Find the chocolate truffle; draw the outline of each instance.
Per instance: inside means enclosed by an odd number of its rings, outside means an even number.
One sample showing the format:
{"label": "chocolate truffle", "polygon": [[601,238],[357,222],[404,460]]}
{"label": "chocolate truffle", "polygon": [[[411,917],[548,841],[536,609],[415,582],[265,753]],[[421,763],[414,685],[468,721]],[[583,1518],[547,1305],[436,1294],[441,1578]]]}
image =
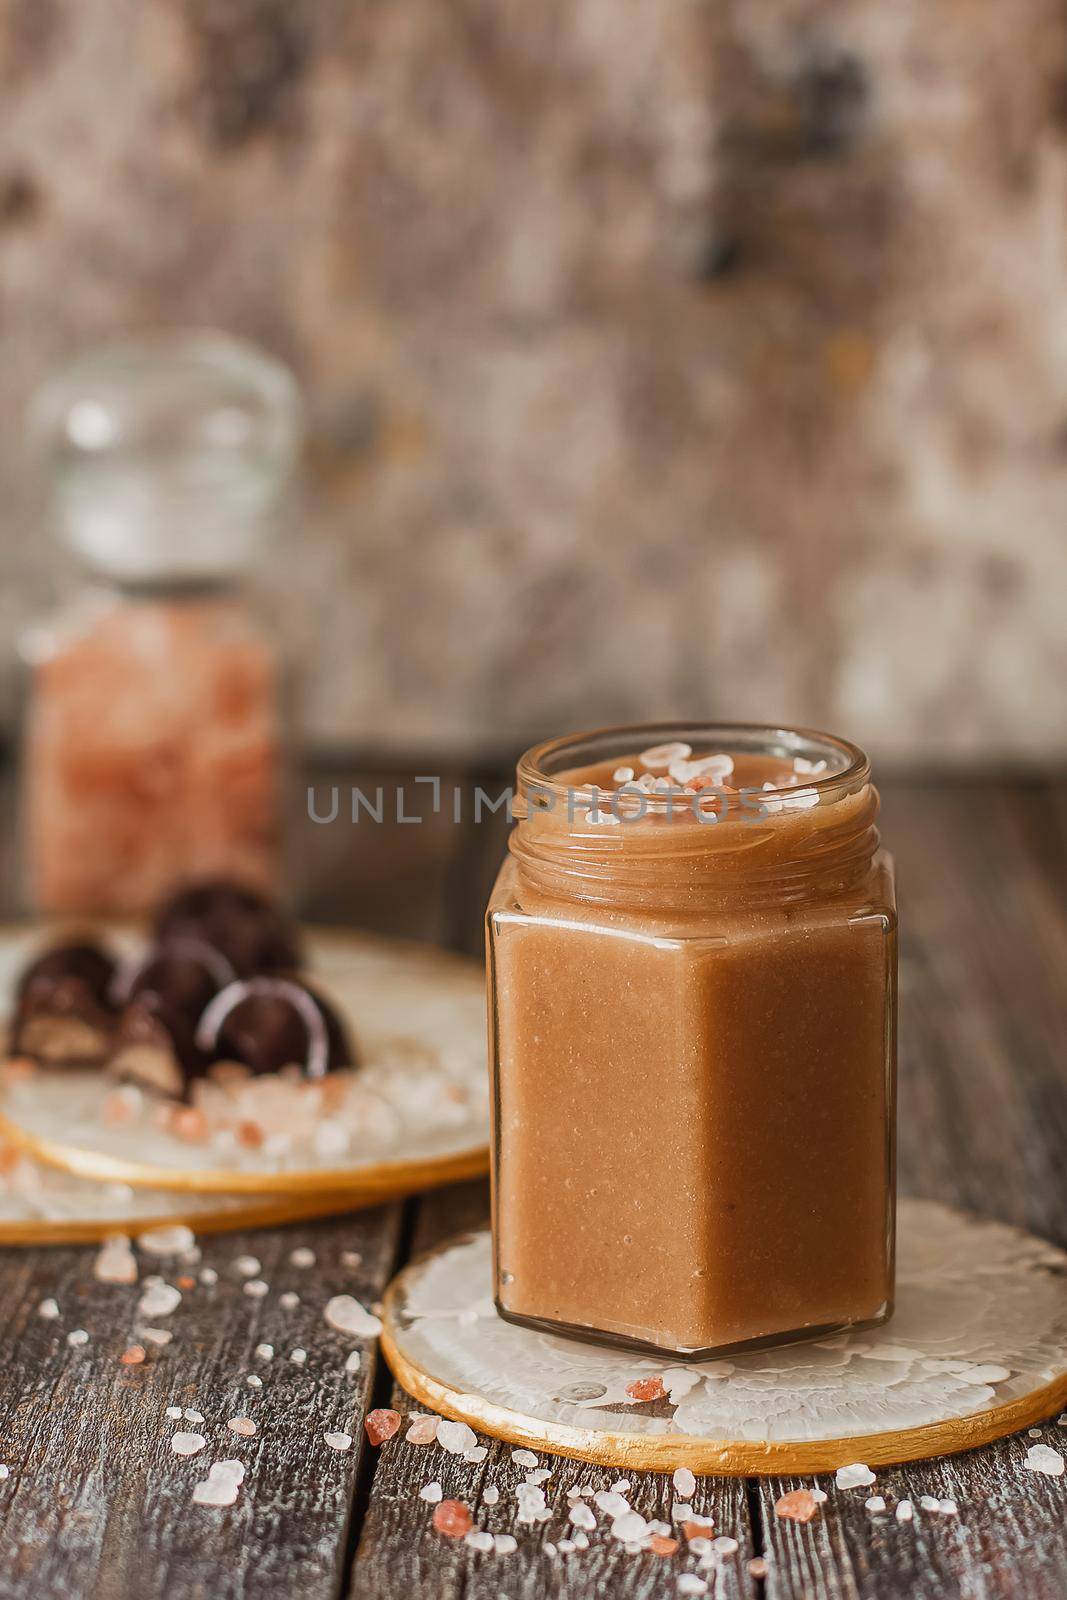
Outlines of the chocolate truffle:
{"label": "chocolate truffle", "polygon": [[10,1054],[28,1056],[45,1065],[96,1065],[107,1056],[115,1018],[107,997],[115,963],[99,946],[86,941],[53,946],[32,961],[20,978],[8,1047]]}
{"label": "chocolate truffle", "polygon": [[186,1096],[191,1082],[204,1073],[206,1063],[195,1042],[193,1024],[187,1015],[160,994],[144,989],[129,1001],[118,1020],[108,1069],[115,1075],[177,1098]]}
{"label": "chocolate truffle", "polygon": [[160,945],[187,939],[201,941],[221,951],[239,976],[295,970],[301,963],[301,952],[295,928],[279,907],[258,892],[240,884],[223,880],[208,880],[185,887],[168,899],[156,915],[154,933]]}
{"label": "chocolate truffle", "polygon": [[201,1019],[196,1035],[198,1048],[213,1059],[240,1062],[256,1075],[276,1072],[289,1065],[298,1065],[311,1079],[356,1063],[355,1053],[345,1027],[332,1007],[305,983],[285,978],[259,977],[235,982],[216,997]]}
{"label": "chocolate truffle", "polygon": [[193,1027],[216,994],[236,978],[234,968],[223,953],[200,940],[178,939],[154,949],[121,970],[113,983],[111,993],[115,1004],[124,1005],[140,994],[150,991],[157,994],[176,1010],[181,1012]]}

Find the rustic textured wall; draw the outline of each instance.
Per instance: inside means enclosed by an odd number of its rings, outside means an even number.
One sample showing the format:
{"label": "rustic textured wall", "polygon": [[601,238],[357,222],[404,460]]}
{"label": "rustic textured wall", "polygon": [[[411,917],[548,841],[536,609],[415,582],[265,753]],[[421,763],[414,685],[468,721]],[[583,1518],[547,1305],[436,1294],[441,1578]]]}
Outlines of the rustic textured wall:
{"label": "rustic textured wall", "polygon": [[140,324],[211,321],[259,340],[293,361],[311,393],[312,489],[306,530],[271,578],[303,599],[315,646],[307,714],[322,739],[482,743],[617,718],[678,712],[812,720],[854,734],[885,755],[1067,753],[1062,685],[1067,661],[1067,12],[1066,0],[655,0],[0,0],[0,443],[5,571],[0,620],[8,638],[55,568],[26,494],[16,416],[37,376],[89,337]]}

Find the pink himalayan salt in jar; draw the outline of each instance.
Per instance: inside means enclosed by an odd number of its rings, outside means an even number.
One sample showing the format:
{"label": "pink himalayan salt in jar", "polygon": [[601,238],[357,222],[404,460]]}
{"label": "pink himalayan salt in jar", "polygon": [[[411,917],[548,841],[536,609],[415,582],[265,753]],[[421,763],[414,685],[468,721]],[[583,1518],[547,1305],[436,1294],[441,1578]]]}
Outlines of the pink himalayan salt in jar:
{"label": "pink himalayan salt in jar", "polygon": [[299,400],[290,374],[255,351],[220,336],[175,335],[99,350],[52,380],[36,400],[34,422],[46,459],[60,532],[94,578],[94,585],[22,641],[28,672],[21,779],[22,838],[28,897],[34,909],[51,913],[134,913],[149,909],[180,878],[223,874],[275,891],[282,866],[284,794],[283,669],[273,637],[240,593],[240,583],[268,542],[291,473],[299,436]]}

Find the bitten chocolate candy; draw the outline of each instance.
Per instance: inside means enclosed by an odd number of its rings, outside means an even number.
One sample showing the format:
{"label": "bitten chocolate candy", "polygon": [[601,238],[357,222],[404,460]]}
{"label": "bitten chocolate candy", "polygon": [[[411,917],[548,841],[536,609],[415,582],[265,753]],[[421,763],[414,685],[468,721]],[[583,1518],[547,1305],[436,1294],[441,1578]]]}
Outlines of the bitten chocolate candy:
{"label": "bitten chocolate candy", "polygon": [[132,998],[119,1017],[108,1069],[118,1077],[139,1083],[163,1093],[177,1097],[186,1095],[190,1082],[204,1073],[206,1063],[195,1042],[193,1025],[188,1016],[158,993],[146,989]]}
{"label": "bitten chocolate candy", "polygon": [[197,1030],[197,1047],[213,1059],[241,1062],[256,1074],[272,1073],[291,1065],[299,1065],[310,1078],[320,1077],[329,1071],[356,1064],[355,1053],[345,1027],[331,1006],[305,984],[292,979],[260,977],[237,981],[219,994],[204,1014]]}
{"label": "bitten chocolate candy", "polygon": [[34,959],[23,973],[17,986],[15,1011],[8,1044],[9,1054],[29,1056],[45,1065],[95,1065],[104,1059],[108,1051],[115,1017],[106,997],[114,971],[114,961],[100,947],[88,942],[72,942],[50,948]]}
{"label": "bitten chocolate candy", "polygon": [[109,988],[113,980],[116,965],[113,959],[102,947],[88,940],[67,942],[49,947],[29,963],[21,975],[16,992],[17,999],[21,1000],[31,985],[37,986],[70,978],[76,978],[100,1005],[106,1005]]}
{"label": "bitten chocolate candy", "polygon": [[150,991],[157,994],[194,1026],[214,996],[236,978],[235,970],[223,953],[200,940],[178,939],[153,950],[120,971],[113,983],[111,993],[116,1004],[124,1005],[140,994]]}
{"label": "bitten chocolate candy", "polygon": [[179,939],[199,940],[221,951],[239,976],[295,970],[301,964],[301,950],[295,929],[278,907],[261,894],[240,884],[220,879],[193,884],[175,894],[160,908],[155,921],[155,935],[159,944],[170,944]]}

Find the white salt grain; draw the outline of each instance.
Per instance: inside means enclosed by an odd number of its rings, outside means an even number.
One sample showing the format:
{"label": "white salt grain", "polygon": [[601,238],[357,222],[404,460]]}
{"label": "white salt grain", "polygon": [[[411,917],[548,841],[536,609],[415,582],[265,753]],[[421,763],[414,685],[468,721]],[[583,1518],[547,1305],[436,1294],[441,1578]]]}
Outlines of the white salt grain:
{"label": "white salt grain", "polygon": [[436,1481],[432,1481],[424,1486],[419,1492],[419,1497],[426,1502],[433,1504],[439,1503],[443,1497],[443,1490],[441,1484]]}
{"label": "white salt grain", "polygon": [[261,1264],[258,1258],[251,1255],[243,1255],[235,1259],[233,1265],[238,1274],[247,1278],[254,1278],[258,1276],[261,1270]]}
{"label": "white salt grain", "polygon": [[199,1274],[200,1281],[204,1286],[212,1287],[216,1285],[218,1281],[218,1273],[216,1269],[209,1267],[204,1267]]}
{"label": "white salt grain", "polygon": [[381,1331],[381,1322],[379,1317],[366,1310],[355,1298],[349,1295],[340,1295],[331,1298],[327,1303],[324,1314],[327,1324],[338,1331],[358,1337],[376,1337]]}
{"label": "white salt grain", "polygon": [[733,1537],[722,1535],[712,1540],[712,1552],[718,1555],[723,1556],[736,1553],[739,1548],[739,1541]]}
{"label": "white salt grain", "polygon": [[301,1366],[305,1364],[307,1357],[307,1351],[301,1347],[297,1347],[290,1352],[289,1359],[291,1363]]}
{"label": "white salt grain", "polygon": [[463,1455],[477,1446],[477,1437],[473,1430],[465,1423],[443,1419],[438,1426],[437,1439],[444,1449],[452,1454]]}
{"label": "white salt grain", "polygon": [[625,1478],[615,1481],[610,1487],[610,1492],[618,1494],[625,1495],[629,1490],[631,1486],[630,1480]]}
{"label": "white salt grain", "polygon": [[875,1475],[867,1465],[862,1463],[854,1463],[837,1469],[835,1480],[838,1489],[848,1489],[869,1486],[875,1482]]}
{"label": "white salt grain", "polygon": [[203,1435],[196,1433],[179,1431],[172,1436],[171,1441],[172,1452],[180,1456],[190,1456],[199,1452],[206,1444],[206,1439]]}
{"label": "white salt grain", "polygon": [[865,1502],[865,1508],[870,1512],[874,1514],[881,1513],[886,1510],[886,1502],[883,1496],[877,1495],[868,1498]]}
{"label": "white salt grain", "polygon": [[58,1318],[60,1314],[60,1309],[55,1299],[50,1297],[41,1301],[37,1312],[38,1316],[45,1320],[54,1320]]}
{"label": "white salt grain", "polygon": [[216,1507],[229,1507],[237,1501],[238,1486],[229,1479],[221,1478],[210,1478],[194,1486],[193,1497],[194,1503]]}
{"label": "white salt grain", "polygon": [[279,1296],[279,1304],[283,1309],[290,1310],[294,1309],[300,1305],[300,1296],[293,1291],[286,1291]]}
{"label": "white salt grain", "polygon": [[708,1583],[693,1573],[681,1573],[677,1579],[678,1592],[683,1595],[694,1596],[705,1595],[708,1590]]}
{"label": "white salt grain", "polygon": [[487,1447],[482,1445],[476,1445],[476,1446],[464,1452],[463,1458],[467,1463],[474,1464],[480,1464],[486,1457],[488,1453]]}
{"label": "white salt grain", "polygon": [[191,1251],[195,1245],[195,1235],[186,1225],[178,1224],[153,1228],[137,1236],[138,1247],[147,1254],[160,1258],[184,1255]]}
{"label": "white salt grain", "polygon": [[235,1503],[239,1487],[244,1477],[244,1466],[238,1461],[223,1461],[215,1463],[209,1468],[208,1479],[196,1485],[193,1492],[193,1503],[215,1506],[228,1506]]}
{"label": "white salt grain", "polygon": [[88,1332],[82,1329],[74,1329],[67,1334],[67,1344],[72,1347],[80,1347],[86,1345],[89,1341],[89,1336]]}
{"label": "white salt grain", "polygon": [[589,1546],[588,1534],[582,1530],[577,1530],[574,1535],[572,1542],[576,1549],[581,1550],[586,1550]]}
{"label": "white salt grain", "polygon": [[648,1531],[646,1519],[639,1513],[635,1511],[628,1511],[614,1519],[610,1530],[612,1537],[625,1543],[636,1542],[644,1538]]}
{"label": "white salt grain", "polygon": [[493,1485],[485,1487],[482,1497],[485,1505],[494,1505],[499,1502],[500,1493],[499,1488]]}
{"label": "white salt grain", "polygon": [[1028,1449],[1024,1465],[1029,1470],[1052,1476],[1061,1476],[1064,1472],[1064,1456],[1054,1449],[1043,1444],[1033,1446]]}
{"label": "white salt grain", "polygon": [[913,1520],[914,1510],[911,1499],[903,1499],[897,1504],[895,1512],[896,1519],[900,1522],[905,1522]]}
{"label": "white salt grain", "polygon": [[169,1330],[147,1327],[138,1328],[138,1334],[142,1341],[158,1346],[165,1346],[173,1340],[173,1333]]}
{"label": "white salt grain", "polygon": [[299,1247],[290,1252],[289,1261],[294,1267],[305,1269],[314,1266],[316,1262],[316,1256],[314,1251],[307,1247]]}
{"label": "white salt grain", "polygon": [[257,1432],[257,1426],[251,1419],[239,1416],[229,1419],[226,1425],[228,1429],[236,1435],[243,1437],[253,1437]]}
{"label": "white salt grain", "polygon": [[138,1277],[138,1268],[127,1237],[118,1237],[106,1241],[95,1258],[93,1265],[93,1277],[100,1282],[127,1285],[136,1284]]}
{"label": "white salt grain", "polygon": [[825,1503],[828,1497],[826,1492],[820,1488],[816,1487],[810,1491],[813,1501],[817,1504]]}
{"label": "white salt grain", "polygon": [[938,1498],[925,1494],[920,1497],[919,1508],[926,1512],[934,1511],[938,1511],[940,1503]]}
{"label": "white salt grain", "polygon": [[483,1530],[474,1529],[465,1536],[464,1542],[469,1546],[483,1552],[488,1552],[494,1550],[494,1540],[493,1535]]}
{"label": "white salt grain", "polygon": [[182,1415],[182,1411],[180,1407],[172,1405],[166,1408],[165,1414],[169,1419],[176,1420],[180,1420]]}
{"label": "white salt grain", "polygon": [[246,1282],[243,1286],[243,1291],[245,1295],[255,1299],[263,1298],[269,1291],[269,1285],[264,1281],[260,1279],[253,1279]]}
{"label": "white salt grain", "polygon": [[269,1360],[273,1359],[274,1353],[274,1348],[272,1344],[266,1343],[260,1343],[255,1350],[256,1357],[263,1360]]}
{"label": "white salt grain", "polygon": [[511,1452],[511,1459],[516,1465],[534,1468],[538,1466],[538,1456],[530,1450],[524,1449],[516,1449]]}
{"label": "white salt grain", "polygon": [[254,1374],[250,1374],[246,1379],[247,1386],[256,1389],[261,1389],[263,1386],[263,1380],[258,1376]]}
{"label": "white salt grain", "polygon": [[583,1501],[578,1501],[571,1509],[569,1515],[570,1522],[576,1527],[592,1530],[596,1527],[596,1517],[590,1507]]}
{"label": "white salt grain", "polygon": [[678,741],[673,741],[648,748],[640,753],[639,759],[646,768],[655,771],[666,771],[673,761],[687,759],[692,753],[691,745]]}
{"label": "white salt grain", "polygon": [[685,1467],[679,1467],[673,1474],[673,1486],[676,1494],[683,1499],[690,1499],[695,1492],[696,1480],[692,1471]]}
{"label": "white salt grain", "polygon": [[958,1506],[954,1499],[947,1498],[941,1500],[938,1507],[940,1514],[952,1516],[958,1514]]}
{"label": "white salt grain", "polygon": [[204,1416],[197,1410],[190,1408],[186,1408],[183,1413],[185,1419],[194,1423],[200,1424],[204,1422]]}
{"label": "white salt grain", "polygon": [[329,1432],[324,1435],[325,1443],[335,1451],[344,1452],[350,1450],[352,1443],[352,1436],[342,1432]]}
{"label": "white salt grain", "polygon": [[627,1500],[620,1494],[610,1491],[598,1491],[593,1497],[596,1507],[615,1519],[622,1516],[631,1509]]}
{"label": "white salt grain", "polygon": [[[510,1555],[517,1549],[517,1540],[511,1534],[496,1534],[493,1541],[496,1554],[501,1555]],[[560,1546],[562,1550],[562,1541]]]}
{"label": "white salt grain", "polygon": [[345,1369],[346,1373],[353,1374],[359,1372],[361,1365],[361,1353],[357,1350],[353,1350],[348,1356],[345,1363]]}
{"label": "white salt grain", "polygon": [[171,1314],[181,1302],[181,1292],[176,1288],[162,1281],[149,1283],[136,1308],[137,1316],[150,1319]]}

